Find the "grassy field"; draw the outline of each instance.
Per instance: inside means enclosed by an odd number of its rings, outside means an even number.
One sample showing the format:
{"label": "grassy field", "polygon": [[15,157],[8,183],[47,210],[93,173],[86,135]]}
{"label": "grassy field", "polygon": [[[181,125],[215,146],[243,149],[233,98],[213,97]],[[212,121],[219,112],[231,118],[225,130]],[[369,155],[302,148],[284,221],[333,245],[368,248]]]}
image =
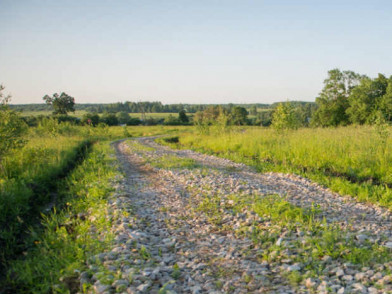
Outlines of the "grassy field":
{"label": "grassy field", "polygon": [[[48,116],[52,115],[53,111],[23,111],[19,113],[22,117],[31,116],[38,116],[42,115],[44,116]],[[87,113],[86,111],[82,110],[77,110],[74,112],[69,113],[70,116],[72,116],[80,118],[85,114]]]}
{"label": "grassy field", "polygon": [[[21,278],[18,283],[23,280],[31,284],[27,287],[32,287],[38,277],[51,268],[56,271],[71,261],[67,258],[75,254],[80,257],[80,252],[71,252],[78,249],[80,244],[70,251],[61,253],[67,254],[64,261],[51,264],[55,255],[51,255],[47,252],[54,248],[45,241],[45,248],[36,248],[38,244],[49,238],[56,248],[60,246],[58,241],[54,241],[57,237],[61,241],[62,236],[55,232],[55,223],[57,218],[66,219],[64,208],[71,209],[64,204],[75,201],[82,205],[86,199],[72,199],[79,193],[90,191],[90,184],[107,175],[100,173],[101,164],[107,165],[93,156],[106,158],[112,151],[108,146],[109,141],[128,137],[147,136],[175,133],[190,128],[182,127],[147,126],[127,127],[111,127],[103,126],[99,127],[75,126],[68,123],[59,123],[55,120],[46,120],[35,128],[30,128],[26,139],[28,143],[21,149],[15,151],[2,158],[0,172],[0,245],[1,249],[0,260],[0,271],[15,267],[28,267],[28,271]],[[100,162],[92,171],[90,167],[84,176],[78,169],[82,168],[85,161],[92,161],[91,156]],[[25,264],[25,259],[20,257],[26,254],[35,258]],[[46,261],[33,266],[41,258]],[[74,192],[75,186],[79,186],[80,192]],[[107,193],[108,184],[101,188]],[[76,180],[74,173],[78,173]],[[48,287],[46,283],[41,287]],[[35,253],[30,255],[32,249]],[[101,151],[95,151],[97,147]],[[60,254],[54,250],[54,254]],[[95,201],[94,196],[91,201]]]}
{"label": "grassy field", "polygon": [[379,203],[392,208],[392,193],[390,187],[392,187],[392,140],[389,135],[391,131],[390,127],[379,128],[373,127],[345,127],[334,129],[302,129],[282,133],[278,133],[272,129],[253,127],[235,128],[230,131],[217,133],[213,131],[208,134],[200,134],[196,130],[182,135],[177,146],[214,154],[252,165],[262,172],[272,171],[294,173],[305,176],[327,186],[340,193],[352,195],[362,201],[370,201]]}
{"label": "grassy field", "polygon": [[[164,119],[170,116],[171,115],[175,117],[178,117],[178,113],[145,113],[145,115],[147,119],[151,118],[156,119]],[[24,117],[31,116],[38,116],[42,115],[44,116],[48,116],[52,115],[52,111],[22,111],[24,112],[20,112],[20,115]],[[85,110],[77,110],[73,113],[69,113],[70,116],[81,118],[83,117],[83,115],[87,113]],[[129,113],[130,117],[137,118],[141,119],[142,115],[141,113]]]}

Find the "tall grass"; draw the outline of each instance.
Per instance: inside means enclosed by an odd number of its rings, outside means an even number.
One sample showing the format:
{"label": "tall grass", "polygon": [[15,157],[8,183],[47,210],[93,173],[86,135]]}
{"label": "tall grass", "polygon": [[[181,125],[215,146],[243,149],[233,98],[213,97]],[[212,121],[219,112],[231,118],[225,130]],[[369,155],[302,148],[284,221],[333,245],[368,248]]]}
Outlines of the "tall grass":
{"label": "tall grass", "polygon": [[121,175],[113,163],[114,157],[109,155],[114,153],[108,142],[96,144],[92,147],[92,151],[83,162],[64,179],[58,183],[62,200],[53,212],[44,216],[42,221],[43,229],[39,230],[30,227],[31,235],[27,242],[30,242],[30,248],[26,249],[23,257],[11,262],[7,274],[4,287],[11,293],[74,293],[79,290],[78,276],[80,272],[87,270],[86,260],[96,253],[101,252],[111,244],[113,237],[110,233],[111,220],[107,213],[108,207],[107,198],[113,190],[113,180]]}
{"label": "tall grass", "polygon": [[220,133],[200,134],[195,131],[181,135],[179,145],[185,148],[192,148],[204,152],[211,153],[256,166],[259,171],[292,172],[306,176],[332,188],[336,191],[358,197],[360,200],[377,202],[390,207],[392,203],[392,193],[390,189],[392,185],[392,140],[388,135],[391,130],[390,126],[381,134],[377,128],[369,127],[359,127],[351,126],[331,129],[302,129],[281,133],[268,128],[251,127],[234,129],[228,132]]}
{"label": "tall grass", "polygon": [[26,240],[30,234],[28,228],[40,223],[41,213],[49,212],[51,207],[59,200],[61,192],[57,185],[60,180],[68,175],[76,166],[80,164],[94,142],[105,140],[114,140],[128,137],[141,136],[148,136],[176,132],[185,128],[156,126],[148,127],[112,127],[102,126],[98,127],[80,126],[74,126],[68,122],[60,123],[52,119],[44,119],[37,128],[31,128],[27,138],[28,144],[21,149],[9,154],[1,160],[0,171],[0,272],[6,268],[9,260],[18,255],[27,247]]}

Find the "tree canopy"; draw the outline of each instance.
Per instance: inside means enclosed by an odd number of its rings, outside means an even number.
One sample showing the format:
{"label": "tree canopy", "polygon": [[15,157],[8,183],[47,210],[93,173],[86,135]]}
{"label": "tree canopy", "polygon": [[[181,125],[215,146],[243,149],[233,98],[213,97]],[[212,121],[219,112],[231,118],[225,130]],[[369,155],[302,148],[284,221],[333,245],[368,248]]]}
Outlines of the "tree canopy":
{"label": "tree canopy", "polygon": [[56,93],[51,97],[48,95],[44,95],[43,99],[47,104],[52,105],[52,106],[54,110],[53,114],[60,114],[67,115],[68,112],[74,112],[75,110],[74,106],[75,104],[75,99],[64,92],[63,91],[60,95]]}
{"label": "tree canopy", "polygon": [[319,95],[316,99],[316,103],[318,107],[312,118],[312,124],[316,126],[330,126],[345,125],[349,123],[349,115],[345,112],[349,105],[348,97],[350,96],[351,92],[360,82],[364,77],[352,71],[341,71],[338,69],[333,69],[328,72],[328,78],[324,80],[324,87]]}

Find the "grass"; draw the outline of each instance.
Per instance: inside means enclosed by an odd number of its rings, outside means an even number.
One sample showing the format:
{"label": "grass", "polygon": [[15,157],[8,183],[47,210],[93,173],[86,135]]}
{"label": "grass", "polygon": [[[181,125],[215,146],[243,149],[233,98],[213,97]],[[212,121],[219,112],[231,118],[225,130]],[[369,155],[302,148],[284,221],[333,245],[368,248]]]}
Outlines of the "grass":
{"label": "grass", "polygon": [[186,169],[194,168],[197,166],[196,161],[190,158],[183,158],[175,156],[170,155],[166,155],[156,159],[147,161],[151,164],[151,165],[157,168],[166,169],[175,169],[188,168]]}
{"label": "grass", "polygon": [[292,264],[301,264],[301,271],[287,272],[285,276],[290,284],[296,284],[308,277],[317,277],[322,274],[327,264],[323,262],[323,258],[328,256],[343,263],[348,262],[362,267],[386,263],[391,259],[392,251],[375,243],[366,242],[359,244],[351,233],[343,230],[336,224],[329,224],[323,219],[319,217],[321,211],[318,207],[303,208],[292,205],[283,198],[277,195],[257,195],[233,194],[226,198],[232,202],[227,207],[222,202],[223,195],[213,194],[215,195],[204,195],[195,210],[205,213],[210,223],[222,229],[219,220],[222,216],[222,209],[234,214],[240,214],[246,211],[251,212],[258,216],[253,223],[241,223],[239,228],[235,229],[237,236],[245,236],[251,239],[258,248],[260,262],[264,260],[270,263],[279,262],[285,259],[290,259]]}
{"label": "grass", "polygon": [[[73,254],[82,260],[79,249],[68,242],[62,234],[70,233],[66,230],[75,230],[73,219],[70,225],[55,226],[69,221],[57,221],[63,213],[69,212],[75,207],[80,206],[73,204],[72,197],[88,202],[84,197],[99,195],[108,187],[99,186],[101,177],[105,177],[106,169],[102,167],[106,164],[104,159],[92,158],[96,156],[104,158],[111,152],[96,142],[105,142],[126,137],[145,136],[175,133],[182,129],[181,127],[164,127],[160,126],[144,127],[102,127],[74,126],[69,123],[59,123],[54,120],[46,119],[37,128],[30,128],[27,138],[27,145],[2,158],[0,172],[0,272],[6,272],[10,267],[14,268],[13,272],[19,274],[24,266],[16,267],[14,259],[24,259],[23,254],[32,250],[39,244],[48,245],[51,241],[58,245],[60,244],[53,239],[57,238],[69,246],[72,254],[67,252],[59,253],[58,257],[65,258],[64,262],[53,268],[54,271],[58,270],[68,262],[68,258]],[[79,173],[78,184],[75,179],[74,186],[84,185],[80,192],[72,190],[74,184],[63,184],[64,180],[74,175],[79,166],[86,168],[85,164],[89,164],[95,169],[82,171],[86,177]],[[21,289],[26,286],[20,281],[25,280],[27,284],[37,282],[36,278],[31,278],[38,269],[27,268],[25,276],[16,282],[20,284]],[[47,246],[35,251],[33,255],[39,256],[41,251],[48,255],[55,263],[56,257],[49,254],[53,247]],[[39,266],[51,268],[50,261],[40,264],[38,256],[34,261]],[[49,280],[42,280],[42,290],[49,285]],[[49,243],[42,241],[42,238],[50,238]],[[100,152],[96,153],[94,148],[103,148]],[[79,224],[86,229],[91,223],[87,222],[86,226]],[[96,204],[103,205],[95,197]],[[66,198],[70,205],[64,205]],[[53,235],[45,237],[46,232]],[[10,276],[9,284],[14,278]],[[98,173],[95,179],[93,172]],[[73,192],[69,195],[70,188]],[[53,211],[56,206],[57,212]],[[91,147],[97,145],[102,147]],[[67,270],[63,267],[61,271]]]}
{"label": "grass", "polygon": [[78,280],[78,273],[87,269],[86,260],[91,256],[102,251],[110,245],[113,237],[110,233],[111,222],[107,214],[107,198],[113,190],[112,185],[113,178],[119,177],[119,173],[113,163],[114,159],[107,155],[114,154],[107,143],[101,143],[94,146],[92,151],[83,163],[70,173],[68,177],[61,182],[63,205],[60,204],[59,209],[42,218],[43,232],[31,230],[31,247],[24,252],[25,257],[12,261],[8,271],[7,286],[10,291],[21,293],[47,293],[51,292],[62,293],[72,292],[79,289]]}
{"label": "grass", "polygon": [[390,135],[391,127],[386,128],[386,132],[382,132],[372,127],[359,127],[352,126],[332,129],[301,129],[278,134],[272,129],[256,127],[249,127],[235,128],[227,132],[200,134],[196,130],[180,135],[178,144],[164,143],[179,148],[188,148],[207,153],[216,155],[254,166],[261,172],[274,171],[300,174],[324,185],[339,193],[351,195],[362,201],[368,201],[381,204],[388,207],[392,207],[392,141]]}

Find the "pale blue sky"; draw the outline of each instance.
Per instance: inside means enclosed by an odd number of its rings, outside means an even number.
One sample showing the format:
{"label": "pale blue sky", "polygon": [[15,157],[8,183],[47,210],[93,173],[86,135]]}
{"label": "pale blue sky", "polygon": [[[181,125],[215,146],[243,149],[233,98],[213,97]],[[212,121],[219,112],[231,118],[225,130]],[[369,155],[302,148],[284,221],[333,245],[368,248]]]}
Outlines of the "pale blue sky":
{"label": "pale blue sky", "polygon": [[80,103],[131,101],[160,101],[167,103],[266,103],[288,100],[313,101],[320,91],[329,69],[336,68],[353,70],[374,77],[379,71],[389,76],[392,72],[392,1],[316,1],[212,1],[145,1],[79,1],[44,1],[0,0],[0,81],[13,96],[12,103],[41,103],[44,95],[64,91],[74,97]]}

